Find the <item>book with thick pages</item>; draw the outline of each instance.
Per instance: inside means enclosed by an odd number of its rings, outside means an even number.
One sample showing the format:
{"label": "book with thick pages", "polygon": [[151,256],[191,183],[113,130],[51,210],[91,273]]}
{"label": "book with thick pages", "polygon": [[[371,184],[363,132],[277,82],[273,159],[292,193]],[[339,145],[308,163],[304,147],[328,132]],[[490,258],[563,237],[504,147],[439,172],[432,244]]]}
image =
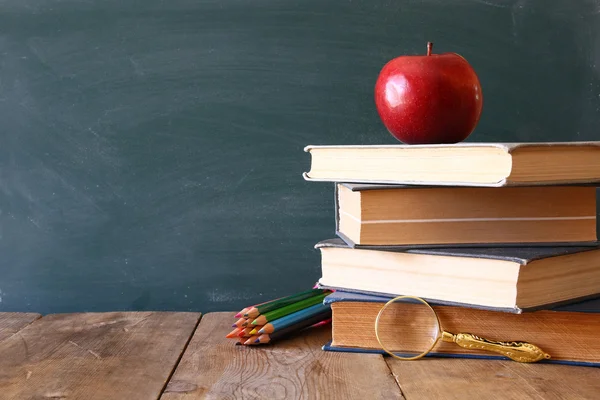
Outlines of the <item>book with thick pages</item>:
{"label": "book with thick pages", "polygon": [[395,249],[354,249],[337,238],[320,242],[315,247],[321,251],[322,276],[319,281],[321,287],[386,295],[412,295],[453,304],[515,313],[569,303],[600,295],[600,246],[588,247],[466,247]]}
{"label": "book with thick pages", "polygon": [[499,186],[567,184],[600,182],[600,142],[508,143],[462,143],[441,145],[376,145],[354,146],[306,146],[305,151],[311,154],[310,171],[304,173],[305,180],[358,183],[413,184],[465,186]]}
{"label": "book with thick pages", "polygon": [[[540,362],[548,362],[594,366],[600,366],[600,342],[597,338],[600,327],[600,298],[564,307],[521,314],[513,314],[477,309],[432,304],[443,329],[453,333],[469,333],[492,340],[503,341],[523,341],[533,343],[549,354],[552,358]],[[326,298],[324,303],[332,305],[332,341],[324,346],[324,350],[339,351],[384,353],[375,335],[375,318],[389,297],[372,296],[349,292],[337,291]],[[397,334],[410,328],[412,322],[423,318],[423,308],[406,305],[402,310],[402,317],[393,318],[394,313],[382,312],[379,328],[380,337],[383,343],[393,351],[404,352],[423,351],[423,346]],[[499,354],[463,348],[455,344],[440,341],[428,356],[474,358],[507,359]],[[417,336],[411,340],[417,340]]]}
{"label": "book with thick pages", "polygon": [[430,187],[337,183],[335,199],[336,234],[352,246],[445,246],[462,244],[507,245],[582,245],[586,243],[593,244],[597,242],[597,229],[596,188],[592,186],[554,186],[489,188],[485,187]]}

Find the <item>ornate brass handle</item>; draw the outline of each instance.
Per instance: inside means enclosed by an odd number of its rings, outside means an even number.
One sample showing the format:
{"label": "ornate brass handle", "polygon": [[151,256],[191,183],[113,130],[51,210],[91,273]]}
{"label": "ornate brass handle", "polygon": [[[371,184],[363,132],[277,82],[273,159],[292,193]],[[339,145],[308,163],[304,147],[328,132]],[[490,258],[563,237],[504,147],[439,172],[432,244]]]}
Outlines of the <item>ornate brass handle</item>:
{"label": "ornate brass handle", "polygon": [[526,342],[503,342],[490,340],[468,333],[462,333],[454,334],[443,330],[441,339],[446,342],[453,342],[464,348],[471,349],[477,349],[499,353],[515,361],[522,362],[536,362],[545,359],[549,359],[550,355],[546,353],[537,346]]}

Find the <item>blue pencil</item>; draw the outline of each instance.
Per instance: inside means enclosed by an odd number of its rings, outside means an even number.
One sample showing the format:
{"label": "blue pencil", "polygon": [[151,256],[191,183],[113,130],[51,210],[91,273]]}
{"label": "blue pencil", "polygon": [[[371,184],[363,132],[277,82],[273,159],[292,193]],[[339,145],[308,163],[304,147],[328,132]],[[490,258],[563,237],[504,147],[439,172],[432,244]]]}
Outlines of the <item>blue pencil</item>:
{"label": "blue pencil", "polygon": [[301,310],[283,317],[275,320],[263,326],[263,328],[259,330],[258,334],[272,333],[276,331],[287,327],[295,324],[303,320],[308,319],[317,314],[322,313],[330,309],[330,306],[320,303]]}
{"label": "blue pencil", "polygon": [[292,336],[310,327],[331,322],[331,310],[330,310],[317,314],[310,318],[301,321],[293,325],[278,330],[271,334],[262,334],[255,341],[256,344],[260,343],[263,344],[269,343],[284,338]]}

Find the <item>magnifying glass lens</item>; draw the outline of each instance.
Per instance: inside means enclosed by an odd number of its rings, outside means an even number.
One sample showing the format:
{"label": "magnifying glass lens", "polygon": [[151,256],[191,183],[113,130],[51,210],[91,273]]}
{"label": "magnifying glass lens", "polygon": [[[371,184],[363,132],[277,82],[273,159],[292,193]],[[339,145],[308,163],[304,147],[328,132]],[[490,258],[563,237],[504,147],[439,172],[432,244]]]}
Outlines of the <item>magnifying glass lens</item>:
{"label": "magnifying glass lens", "polygon": [[440,334],[439,322],[435,313],[431,307],[421,299],[410,297],[400,297],[386,304],[379,314],[376,326],[376,330],[379,342],[385,351],[401,359],[414,359],[422,357],[434,347]]}

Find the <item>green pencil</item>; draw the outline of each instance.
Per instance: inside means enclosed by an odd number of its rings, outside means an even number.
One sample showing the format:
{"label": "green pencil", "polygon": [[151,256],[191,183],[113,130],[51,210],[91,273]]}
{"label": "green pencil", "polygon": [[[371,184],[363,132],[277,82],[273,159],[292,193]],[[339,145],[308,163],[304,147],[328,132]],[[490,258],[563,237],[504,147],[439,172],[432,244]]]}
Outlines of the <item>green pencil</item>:
{"label": "green pencil", "polygon": [[252,325],[263,325],[269,322],[309,307],[322,302],[324,298],[331,293],[323,293],[318,295],[305,299],[284,307],[273,310],[259,316],[253,321],[252,320]]}
{"label": "green pencil", "polygon": [[284,307],[297,302],[326,292],[329,293],[331,292],[323,289],[311,289],[306,291],[261,304],[253,307],[246,311],[243,315],[243,317],[248,318],[255,318],[262,314],[266,313],[273,310]]}

